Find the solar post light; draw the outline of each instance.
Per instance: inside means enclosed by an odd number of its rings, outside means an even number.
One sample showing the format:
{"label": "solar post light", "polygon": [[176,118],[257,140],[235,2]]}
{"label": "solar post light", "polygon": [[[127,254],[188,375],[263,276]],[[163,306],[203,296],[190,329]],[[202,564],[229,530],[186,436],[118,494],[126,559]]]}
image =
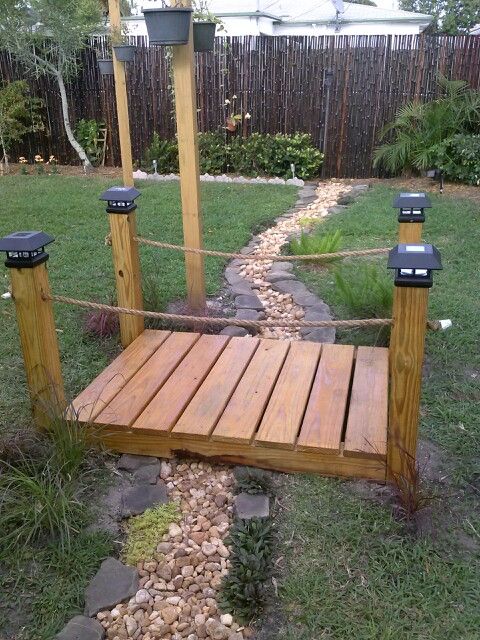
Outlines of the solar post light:
{"label": "solar post light", "polygon": [[105,191],[100,197],[100,200],[107,201],[107,207],[106,209],[107,213],[120,213],[127,214],[135,210],[137,207],[135,200],[141,193],[133,187],[122,187],[114,186]]}
{"label": "solar post light", "polygon": [[54,238],[45,233],[37,231],[22,231],[10,234],[0,239],[0,251],[6,252],[6,260],[5,265],[10,268],[31,268],[42,263],[47,261],[49,256],[45,251],[45,246],[53,242]]}
{"label": "solar post light", "polygon": [[389,252],[388,269],[395,269],[395,277],[394,282],[395,286],[400,287],[430,288],[433,284],[433,271],[442,269],[441,257],[439,251],[432,244],[399,244]]}
{"label": "solar post light", "polygon": [[408,193],[404,192],[399,194],[394,200],[393,207],[399,209],[398,222],[416,222],[423,223],[425,220],[425,214],[424,209],[432,207],[430,200],[425,193]]}

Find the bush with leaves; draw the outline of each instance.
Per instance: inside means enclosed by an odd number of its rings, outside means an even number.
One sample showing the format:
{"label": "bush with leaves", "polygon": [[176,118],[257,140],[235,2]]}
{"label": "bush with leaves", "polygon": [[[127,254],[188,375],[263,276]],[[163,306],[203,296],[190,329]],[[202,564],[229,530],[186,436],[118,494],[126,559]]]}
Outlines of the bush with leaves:
{"label": "bush with leaves", "polygon": [[[227,172],[237,173],[246,176],[255,176],[260,175],[281,177],[287,179],[292,177],[291,164],[295,165],[296,176],[303,179],[309,179],[318,175],[323,159],[323,154],[314,146],[310,134],[276,135],[254,133],[248,137],[237,136],[226,142],[223,132],[199,133],[199,148],[201,171],[215,175]],[[178,145],[176,141],[162,140],[155,132],[152,143],[145,153],[141,165],[146,170],[152,170],[152,161],[157,160],[158,173],[178,172]]]}
{"label": "bush with leaves", "polygon": [[178,173],[179,169],[178,150],[178,144],[176,140],[166,140],[161,138],[157,132],[154,132],[152,142],[145,152],[141,165],[145,170],[149,171],[153,170],[153,161],[157,161],[157,170],[159,174]]}
{"label": "bush with leaves", "polygon": [[235,493],[260,494],[272,495],[274,492],[274,488],[272,476],[269,472],[259,468],[238,466],[234,468],[233,473],[236,481],[235,488]]}
{"label": "bush with leaves", "polygon": [[468,135],[458,134],[440,144],[437,150],[437,165],[443,172],[446,178],[455,181],[461,182],[472,185],[480,186],[480,135]]}
{"label": "bush with leaves", "polygon": [[266,583],[272,572],[272,554],[274,541],[273,526],[270,519],[254,518],[248,520],[237,520],[231,529],[226,542],[231,547],[230,566],[229,572],[222,582],[220,593],[220,604],[223,609],[230,612],[243,622],[248,622],[261,611],[267,598]]}
{"label": "bush with leaves", "polygon": [[374,166],[380,166],[393,174],[401,172],[421,171],[438,167],[438,145],[455,135],[473,133],[477,131],[480,124],[480,92],[468,89],[468,83],[462,80],[449,80],[440,76],[439,83],[442,93],[439,98],[426,103],[410,102],[400,108],[397,112],[395,120],[384,128],[380,137],[383,141],[393,135],[393,142],[387,142],[376,149],[374,153]]}
{"label": "bush with leaves", "polygon": [[42,105],[41,99],[31,97],[29,93],[29,87],[25,81],[14,81],[5,85],[0,88],[0,146],[5,164],[8,168],[8,154],[12,146],[16,142],[20,142],[27,133],[38,131],[44,128],[39,111]]}
{"label": "bush with leaves", "polygon": [[94,119],[87,120],[82,118],[76,125],[75,134],[78,141],[82,146],[89,160],[93,166],[99,166],[103,157],[103,143],[99,141],[103,136],[102,128],[103,130],[105,127],[105,123]]}

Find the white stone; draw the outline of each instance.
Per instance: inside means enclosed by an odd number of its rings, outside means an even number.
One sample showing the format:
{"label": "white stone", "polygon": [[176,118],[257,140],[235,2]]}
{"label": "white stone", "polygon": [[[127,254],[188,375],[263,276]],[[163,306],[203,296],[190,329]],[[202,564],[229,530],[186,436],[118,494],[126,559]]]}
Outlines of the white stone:
{"label": "white stone", "polygon": [[135,598],[135,603],[137,604],[141,604],[149,602],[150,596],[149,592],[145,589],[141,589],[136,593]]}
{"label": "white stone", "polygon": [[141,180],[140,179],[144,180],[147,179],[148,175],[146,172],[140,170],[136,170],[138,171],[133,172],[133,178]]}
{"label": "white stone", "polygon": [[168,533],[170,537],[177,537],[182,536],[182,529],[176,523],[172,523],[169,527]]}
{"label": "white stone", "polygon": [[233,624],[233,619],[232,615],[227,613],[220,616],[220,622],[224,625],[229,627],[230,626]]}

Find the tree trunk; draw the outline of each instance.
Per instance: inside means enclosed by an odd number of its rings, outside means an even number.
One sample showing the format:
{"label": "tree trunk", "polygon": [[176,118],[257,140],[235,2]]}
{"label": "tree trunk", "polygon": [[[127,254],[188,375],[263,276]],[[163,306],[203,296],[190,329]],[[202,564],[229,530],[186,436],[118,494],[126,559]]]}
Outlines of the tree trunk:
{"label": "tree trunk", "polygon": [[84,166],[85,172],[93,167],[92,166],[83,148],[75,138],[71,126],[68,108],[68,104],[64,80],[61,71],[57,71],[56,75],[61,97],[62,111],[65,131],[68,139],[71,145],[77,153]]}

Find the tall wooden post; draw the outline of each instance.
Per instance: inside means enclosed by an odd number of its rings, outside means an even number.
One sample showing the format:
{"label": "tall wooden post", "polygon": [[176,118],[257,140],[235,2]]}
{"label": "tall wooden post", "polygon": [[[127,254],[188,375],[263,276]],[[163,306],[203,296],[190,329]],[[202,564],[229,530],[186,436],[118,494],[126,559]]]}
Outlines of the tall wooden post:
{"label": "tall wooden post", "polygon": [[[112,187],[101,195],[101,199],[107,202],[107,212],[109,216],[111,234],[112,254],[115,273],[118,306],[143,310],[143,301],[141,281],[141,273],[138,243],[135,239],[137,234],[136,227],[136,205],[134,201],[140,194],[135,188]],[[125,347],[132,343],[144,330],[144,318],[138,316],[119,314],[121,344]]]}
{"label": "tall wooden post", "polygon": [[[31,400],[33,415],[37,426],[47,428],[53,419],[62,415],[66,407],[66,403],[57,337],[51,300],[46,299],[51,295],[46,264],[49,255],[43,250],[43,244],[54,240],[45,234],[36,232],[21,232],[5,237],[1,242],[1,250],[8,251],[6,264],[10,269],[12,293],[16,308],[17,320],[28,388]],[[32,248],[37,239],[37,246]],[[22,243],[26,250],[21,250]]]}
{"label": "tall wooden post", "polygon": [[[116,102],[122,165],[123,179],[124,186],[130,187],[134,185],[132,156],[130,132],[127,91],[126,84],[126,76],[124,63],[118,61],[113,50],[113,59],[115,86]],[[109,11],[110,29],[111,35],[117,34],[121,33],[121,23],[120,0],[108,0]]]}
{"label": "tall wooden post", "polygon": [[[179,154],[180,178],[184,240],[185,246],[192,248],[202,248],[202,221],[200,197],[200,178],[197,124],[196,91],[193,40],[193,28],[191,22],[189,44],[173,46],[173,63],[176,113]],[[187,292],[189,305],[192,311],[198,313],[203,312],[206,302],[204,264],[203,255],[185,253]],[[182,0],[181,4],[186,7],[191,7],[191,0]]]}
{"label": "tall wooden post", "polygon": [[399,222],[399,243],[410,244],[408,243],[419,244],[422,240],[422,236],[423,224],[419,222]]}

